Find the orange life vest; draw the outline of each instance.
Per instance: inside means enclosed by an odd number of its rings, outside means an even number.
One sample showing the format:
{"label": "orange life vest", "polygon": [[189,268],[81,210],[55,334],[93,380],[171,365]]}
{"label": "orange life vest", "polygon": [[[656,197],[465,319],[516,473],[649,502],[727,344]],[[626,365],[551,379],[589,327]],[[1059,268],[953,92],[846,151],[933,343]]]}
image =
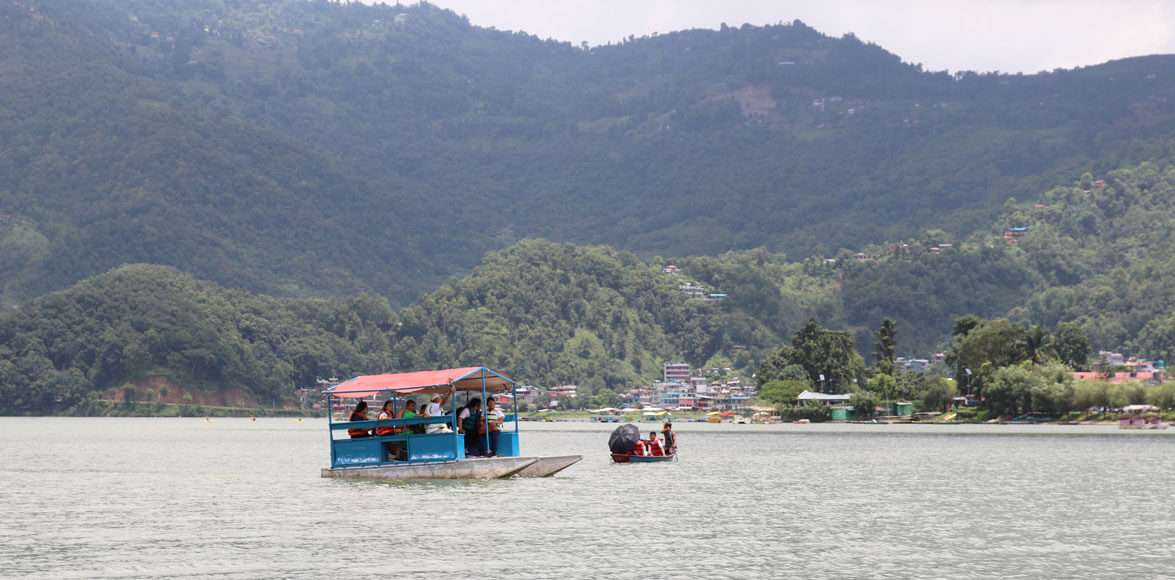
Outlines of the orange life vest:
{"label": "orange life vest", "polygon": [[[372,433],[367,429],[352,428],[348,429],[348,433],[351,438],[358,438],[369,437]],[[364,414],[353,413],[350,418],[350,421],[366,421],[367,419],[366,415]]]}
{"label": "orange life vest", "polygon": [[[375,435],[380,436],[391,435],[395,433],[395,427],[391,426],[382,426],[375,428]],[[379,416],[379,420],[385,420],[392,419],[391,415],[385,415],[382,411]]]}
{"label": "orange life vest", "polygon": [[664,454],[663,450],[658,440],[653,440],[649,442],[648,446],[650,450],[650,454],[654,456],[663,456]]}
{"label": "orange life vest", "polygon": [[634,455],[638,455],[642,456],[645,455],[645,444],[643,440],[638,440],[636,443],[632,452]]}

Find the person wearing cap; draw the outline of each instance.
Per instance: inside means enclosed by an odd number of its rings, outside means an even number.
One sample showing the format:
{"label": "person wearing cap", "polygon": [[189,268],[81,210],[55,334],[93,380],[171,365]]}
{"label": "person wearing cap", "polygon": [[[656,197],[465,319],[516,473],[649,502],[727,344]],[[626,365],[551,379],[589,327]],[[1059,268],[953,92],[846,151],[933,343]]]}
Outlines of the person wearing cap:
{"label": "person wearing cap", "polygon": [[[443,417],[446,413],[441,405],[448,400],[448,394],[443,397],[439,394],[434,394],[431,398],[431,402],[426,406],[422,414],[423,416],[434,417]],[[432,423],[427,425],[426,433],[440,433],[451,432],[451,428],[447,424],[441,423]]]}
{"label": "person wearing cap", "polygon": [[427,415],[431,417],[439,417],[445,415],[445,412],[442,406],[449,398],[450,394],[448,393],[442,396],[440,393],[432,394],[431,401],[427,407]]}

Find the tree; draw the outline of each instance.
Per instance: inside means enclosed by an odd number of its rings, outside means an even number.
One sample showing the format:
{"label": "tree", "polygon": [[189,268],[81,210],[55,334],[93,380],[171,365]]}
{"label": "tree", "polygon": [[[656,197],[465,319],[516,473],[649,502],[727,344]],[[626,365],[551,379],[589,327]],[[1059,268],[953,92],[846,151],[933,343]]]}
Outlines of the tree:
{"label": "tree", "polygon": [[[947,362],[956,368],[956,380],[967,381],[968,388],[982,390],[986,382],[997,369],[1032,360],[1029,350],[1029,341],[1026,329],[1005,319],[998,319],[989,321],[980,321],[963,333],[955,336],[947,355]],[[971,369],[971,375],[967,375],[967,369]]]}
{"label": "tree", "polygon": [[890,319],[884,319],[876,335],[876,342],[874,354],[875,362],[878,372],[888,375],[894,375],[894,363],[896,356],[896,323]]}
{"label": "tree", "polygon": [[957,394],[956,383],[943,377],[931,377],[917,387],[915,396],[919,399],[922,411],[946,411],[950,406],[953,399]]}
{"label": "tree", "polygon": [[803,391],[808,390],[809,385],[806,381],[796,380],[776,380],[765,384],[759,389],[758,397],[764,401],[776,406],[785,405],[792,405],[796,404],[797,398]]}
{"label": "tree", "polygon": [[1048,335],[1040,325],[1033,325],[1024,331],[1023,338],[1026,357],[1032,362],[1039,365],[1047,356]]}
{"label": "tree", "polygon": [[867,391],[857,391],[851,395],[850,403],[854,409],[854,414],[858,419],[865,420],[872,419],[875,415],[878,402],[874,394]]}
{"label": "tree", "polygon": [[822,392],[844,392],[864,375],[863,359],[856,353],[851,335],[846,332],[828,330],[822,327],[812,318],[794,336],[790,346],[783,347],[769,357],[758,374],[775,379],[784,368],[794,365],[802,367],[807,374],[808,381]]}
{"label": "tree", "polygon": [[894,377],[890,375],[882,373],[878,373],[872,377],[868,384],[869,390],[879,396],[885,404],[897,398],[898,384]]}
{"label": "tree", "polygon": [[1091,348],[1088,337],[1081,325],[1072,322],[1060,323],[1050,338],[1050,347],[1062,363],[1076,370],[1086,370]]}

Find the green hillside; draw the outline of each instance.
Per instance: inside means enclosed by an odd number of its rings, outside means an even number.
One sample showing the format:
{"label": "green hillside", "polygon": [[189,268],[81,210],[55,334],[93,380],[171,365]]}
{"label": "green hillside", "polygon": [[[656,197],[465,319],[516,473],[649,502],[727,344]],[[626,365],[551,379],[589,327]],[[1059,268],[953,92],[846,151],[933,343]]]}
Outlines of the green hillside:
{"label": "green hillside", "polygon": [[0,265],[3,301],[17,303],[131,261],[164,264],[225,285],[285,296],[380,294],[399,305],[478,263],[485,252],[528,238],[617,246],[642,256],[715,254],[763,247],[798,259],[910,237],[938,227],[956,239],[990,227],[1006,198],[1027,198],[1086,171],[1099,172],[1159,156],[1172,129],[1175,63],[1170,57],[1148,57],[1035,75],[929,73],[855,37],[831,38],[801,23],[687,31],[588,49],[485,28],[432,5],[395,6],[303,0],[77,0],[0,0],[0,214],[21,225]]}
{"label": "green hillside", "polygon": [[295,388],[313,386],[317,377],[482,363],[505,369],[538,385],[578,383],[587,396],[611,401],[611,391],[658,378],[665,360],[687,360],[697,365],[713,360],[753,369],[762,354],[781,340],[771,329],[739,309],[684,296],[679,289],[682,280],[627,252],[530,240],[494,254],[470,276],[445,285],[415,305],[394,313],[383,299],[368,297],[322,300],[272,298],[196,280],[167,267],[131,265],[85,280],[69,289],[42,297],[0,318],[0,403],[6,412],[40,412],[77,406],[84,410],[96,393],[147,376],[162,375],[185,387],[201,389],[243,388],[262,400],[289,399]]}
{"label": "green hillside", "polygon": [[[896,355],[916,356],[947,349],[955,319],[968,314],[1042,325],[1043,331],[1018,325],[1024,332],[1083,329],[1095,347],[1169,360],[1175,351],[1175,320],[1171,313],[1175,247],[1170,199],[1175,193],[1175,166],[1160,160],[1113,171],[1098,179],[1088,175],[1027,202],[1009,202],[989,229],[962,241],[942,242],[943,231],[828,258],[788,261],[782,254],[756,250],[704,257],[647,260],[617,249],[529,240],[492,254],[469,275],[451,281],[398,312],[377,297],[317,299],[274,298],[204,282],[170,268],[140,265],[121,267],[0,315],[0,394],[4,412],[85,411],[100,391],[149,376],[164,376],[190,389],[244,389],[259,400],[290,399],[295,388],[313,385],[317,377],[483,363],[506,369],[534,385],[578,384],[590,403],[607,404],[617,390],[658,379],[663,361],[682,360],[697,366],[730,366],[748,375],[812,318],[829,328],[849,330],[861,354],[871,354],[875,328],[886,318],[896,320]],[[0,242],[17,248],[31,235],[23,222],[10,220],[0,225]],[[700,295],[727,294],[725,300],[711,300],[684,292],[683,285],[700,286]],[[1024,231],[1009,242],[1005,230]]]}

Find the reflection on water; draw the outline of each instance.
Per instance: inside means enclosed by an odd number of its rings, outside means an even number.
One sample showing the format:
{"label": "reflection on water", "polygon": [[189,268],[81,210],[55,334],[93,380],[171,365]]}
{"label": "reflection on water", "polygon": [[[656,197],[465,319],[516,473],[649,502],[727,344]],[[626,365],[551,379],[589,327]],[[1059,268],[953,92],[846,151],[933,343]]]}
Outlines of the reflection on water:
{"label": "reflection on water", "polygon": [[682,460],[673,464],[611,465],[605,443],[611,426],[586,424],[524,424],[523,451],[528,454],[584,454],[586,460],[554,478],[480,482],[378,483],[320,479],[319,470],[327,461],[326,433],[320,421],[271,419],[0,419],[0,576],[88,577],[377,577],[525,578],[774,577],[1156,577],[1175,571],[1175,512],[1169,499],[1175,480],[1175,433],[1125,433],[1104,427],[996,426],[784,426],[679,425]]}

